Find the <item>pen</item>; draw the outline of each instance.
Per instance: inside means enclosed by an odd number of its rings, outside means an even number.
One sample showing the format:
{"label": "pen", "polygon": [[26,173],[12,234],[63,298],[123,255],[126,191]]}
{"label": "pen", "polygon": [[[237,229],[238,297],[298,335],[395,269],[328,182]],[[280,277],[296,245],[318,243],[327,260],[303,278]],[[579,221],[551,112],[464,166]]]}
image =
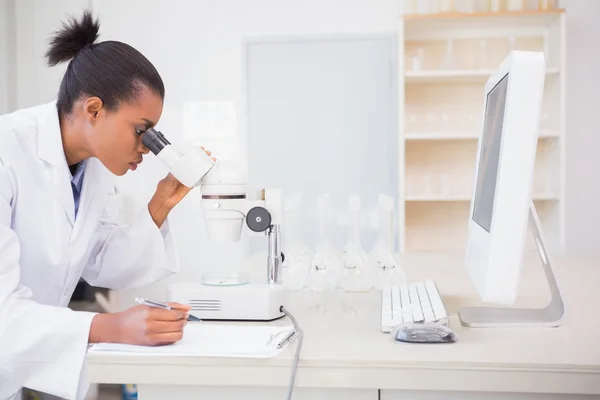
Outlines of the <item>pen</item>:
{"label": "pen", "polygon": [[141,298],[137,297],[139,298],[135,298],[135,301],[140,304],[150,306],[148,307],[160,308],[168,310],[171,310],[171,308],[168,304],[156,301]]}
{"label": "pen", "polygon": [[278,349],[282,348],[282,347],[290,341],[296,333],[296,331],[294,330],[287,335],[285,337],[277,346]]}
{"label": "pen", "polygon": [[[168,304],[157,301],[150,300],[141,298],[135,298],[135,301],[140,304],[146,305],[150,307],[166,309],[167,310],[171,310],[171,308]],[[192,315],[188,315],[188,321],[200,322],[202,320]]]}

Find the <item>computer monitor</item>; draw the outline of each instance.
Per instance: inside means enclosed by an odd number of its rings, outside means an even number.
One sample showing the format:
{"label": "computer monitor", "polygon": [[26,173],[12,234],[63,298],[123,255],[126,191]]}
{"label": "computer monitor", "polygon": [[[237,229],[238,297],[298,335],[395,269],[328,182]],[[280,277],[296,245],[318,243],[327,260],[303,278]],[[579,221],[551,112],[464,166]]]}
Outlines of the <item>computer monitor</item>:
{"label": "computer monitor", "polygon": [[529,227],[533,236],[548,278],[553,298],[548,307],[541,309],[532,309],[477,307],[467,307],[459,309],[459,316],[463,325],[472,327],[549,325],[556,326],[563,314],[564,309],[544,244],[540,224],[532,197],[532,192],[540,117],[546,70],[543,54],[538,52],[512,51],[486,83],[483,104],[484,115],[481,134],[478,143],[473,195],[469,215],[469,233],[466,258],[466,268],[482,301],[506,306],[514,304],[516,296]]}

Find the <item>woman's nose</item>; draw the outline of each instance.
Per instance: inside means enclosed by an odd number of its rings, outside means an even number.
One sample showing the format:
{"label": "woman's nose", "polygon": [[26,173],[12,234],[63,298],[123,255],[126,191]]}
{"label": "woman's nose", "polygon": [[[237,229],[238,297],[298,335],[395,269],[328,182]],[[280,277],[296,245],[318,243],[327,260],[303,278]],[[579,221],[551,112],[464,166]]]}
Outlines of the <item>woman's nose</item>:
{"label": "woman's nose", "polygon": [[139,152],[140,152],[145,155],[149,153],[150,150],[144,145],[142,144],[140,144],[139,148]]}

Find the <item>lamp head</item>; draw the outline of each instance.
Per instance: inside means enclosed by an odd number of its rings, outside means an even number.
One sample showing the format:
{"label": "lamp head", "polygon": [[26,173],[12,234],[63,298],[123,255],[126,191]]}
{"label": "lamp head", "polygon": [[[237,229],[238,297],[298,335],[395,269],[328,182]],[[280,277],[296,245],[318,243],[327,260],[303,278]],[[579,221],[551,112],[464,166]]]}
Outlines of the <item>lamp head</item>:
{"label": "lamp head", "polygon": [[220,159],[209,172],[201,180],[202,208],[208,239],[212,241],[240,241],[245,215],[246,191],[246,180],[243,172],[236,163]]}

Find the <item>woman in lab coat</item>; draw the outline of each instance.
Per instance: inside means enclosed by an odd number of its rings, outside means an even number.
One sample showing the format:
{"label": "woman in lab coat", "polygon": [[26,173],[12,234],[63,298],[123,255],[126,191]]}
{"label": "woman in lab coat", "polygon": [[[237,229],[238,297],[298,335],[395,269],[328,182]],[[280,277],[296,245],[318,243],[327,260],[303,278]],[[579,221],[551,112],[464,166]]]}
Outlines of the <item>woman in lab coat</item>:
{"label": "woman in lab coat", "polygon": [[66,307],[81,276],[93,286],[123,289],[152,283],[176,271],[176,258],[167,219],[169,212],[190,191],[170,175],[160,181],[148,206],[131,215],[120,212],[119,195],[114,191],[113,178],[135,170],[148,150],[141,144],[144,131],[156,124],[162,113],[164,89],[162,80],[155,68],[142,54],[126,44],[112,41],[97,43],[99,22],[86,12],[80,20],[72,20],[54,35],[46,55],[50,66],[69,61],[56,101],[0,117],[0,399],[16,399],[23,387],[69,399],[81,398],[87,388],[82,375],[87,345],[94,342],[114,342],[148,345],[172,343],[181,339],[189,308],[175,303],[170,311],[140,305],[118,313],[101,314],[72,311]]}

